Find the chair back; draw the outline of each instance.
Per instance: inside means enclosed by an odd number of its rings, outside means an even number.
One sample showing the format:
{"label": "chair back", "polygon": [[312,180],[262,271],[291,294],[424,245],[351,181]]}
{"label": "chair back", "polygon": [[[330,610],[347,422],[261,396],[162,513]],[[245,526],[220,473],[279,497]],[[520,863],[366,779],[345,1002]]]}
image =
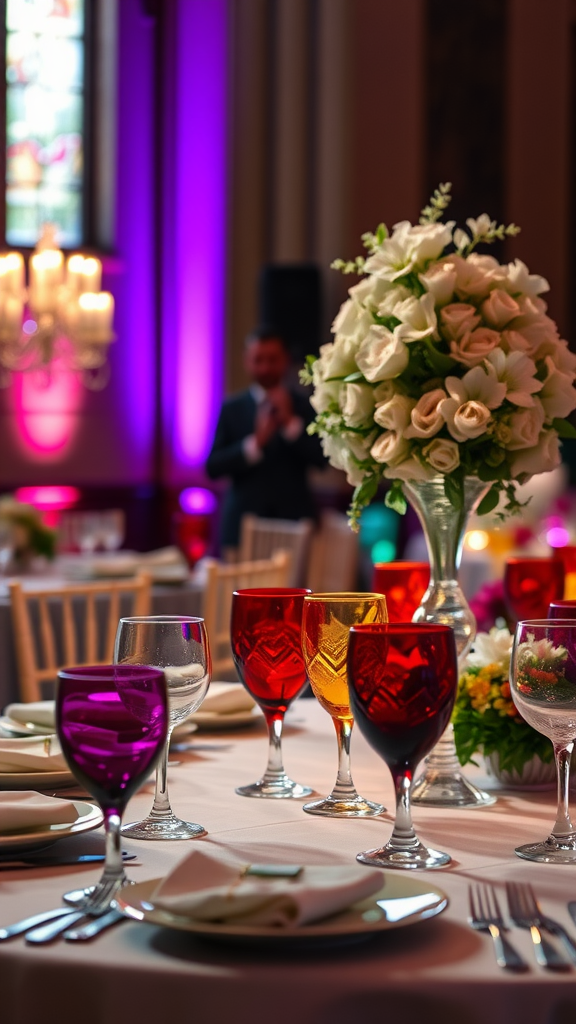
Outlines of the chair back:
{"label": "chair back", "polygon": [[23,589],[21,582],[13,581],[9,583],[21,701],[28,702],[42,699],[42,683],[56,680],[58,671],[65,666],[112,663],[116,631],[121,614],[149,615],[151,598],[151,581],[149,576],[142,575],[129,580],[67,585],[51,589]]}
{"label": "chair back", "polygon": [[226,677],[237,678],[231,651],[230,634],[231,609],[233,592],[240,589],[267,587],[287,587],[290,574],[290,558],[286,552],[279,552],[267,560],[262,560],[223,564],[214,559],[205,559],[207,581],[204,598],[204,616],[209,639],[212,662],[212,675],[215,679]]}
{"label": "chair back", "polygon": [[357,587],[357,580],[359,557],[358,535],[351,530],[346,515],[331,509],[323,511],[320,528],[313,537],[306,585],[314,591],[323,592],[355,591]]}
{"label": "chair back", "polygon": [[314,525],[311,519],[291,520],[263,518],[251,514],[246,514],[242,517],[239,552],[239,562],[267,559],[279,551],[286,551],[291,557],[291,569],[287,586],[302,587],[306,576],[310,542]]}

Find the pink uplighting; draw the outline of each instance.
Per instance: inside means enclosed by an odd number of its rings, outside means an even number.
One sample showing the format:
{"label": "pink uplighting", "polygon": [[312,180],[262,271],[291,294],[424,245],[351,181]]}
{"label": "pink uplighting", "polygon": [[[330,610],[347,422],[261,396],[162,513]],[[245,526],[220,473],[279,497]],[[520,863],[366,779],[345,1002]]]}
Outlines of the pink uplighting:
{"label": "pink uplighting", "polygon": [[19,373],[14,375],[13,390],[18,436],[21,443],[34,455],[38,456],[38,461],[55,460],[69,447],[77,428],[79,412],[83,402],[84,390],[75,373],[66,370],[56,364],[52,367],[50,377],[46,379],[35,373]]}
{"label": "pink uplighting", "polygon": [[27,486],[19,488],[15,491],[15,496],[18,501],[31,505],[40,510],[61,511],[73,507],[79,500],[81,496],[79,489],[72,486],[60,485],[56,486]]}
{"label": "pink uplighting", "polygon": [[546,539],[549,545],[554,548],[559,548],[563,547],[569,543],[570,537],[569,532],[564,527],[554,526],[546,532]]}
{"label": "pink uplighting", "polygon": [[179,500],[180,507],[183,512],[194,515],[208,515],[214,512],[217,506],[217,500],[214,494],[209,490],[205,488],[195,487],[186,488],[180,493]]}

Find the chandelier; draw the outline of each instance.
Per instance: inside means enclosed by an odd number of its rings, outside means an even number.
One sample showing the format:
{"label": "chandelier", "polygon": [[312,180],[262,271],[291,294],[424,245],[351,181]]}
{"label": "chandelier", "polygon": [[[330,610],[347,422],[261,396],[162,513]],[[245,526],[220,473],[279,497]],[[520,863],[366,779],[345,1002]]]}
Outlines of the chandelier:
{"label": "chandelier", "polygon": [[114,309],[113,295],[100,291],[102,268],[100,260],[78,254],[71,255],[66,261],[62,251],[57,248],[54,226],[47,224],[29,261],[27,289],[25,281],[25,263],[21,252],[10,252],[0,257],[0,386],[9,386],[12,372],[40,372],[49,380],[55,365],[78,372],[85,386],[94,390],[102,389],[109,381],[108,347],[115,337],[112,329]]}

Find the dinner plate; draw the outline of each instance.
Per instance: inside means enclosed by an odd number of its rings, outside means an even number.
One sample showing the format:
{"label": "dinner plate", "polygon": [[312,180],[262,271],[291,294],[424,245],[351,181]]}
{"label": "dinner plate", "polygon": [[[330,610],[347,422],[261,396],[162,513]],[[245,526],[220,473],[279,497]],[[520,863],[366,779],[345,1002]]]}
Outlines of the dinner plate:
{"label": "dinner plate", "polygon": [[4,731],[15,737],[40,736],[55,735],[55,727],[42,726],[32,722],[23,722],[15,720],[8,716],[4,715],[0,717],[0,728]]}
{"label": "dinner plate", "polygon": [[76,783],[75,777],[68,769],[51,772],[18,772],[0,773],[0,790],[39,790],[59,788]]}
{"label": "dinner plate", "polygon": [[0,854],[7,852],[12,852],[46,846],[61,838],[95,829],[103,823],[103,815],[99,807],[90,802],[80,801],[72,801],[78,813],[78,817],[75,822],[61,823],[27,830],[20,833],[0,833]]}
{"label": "dinner plate", "polygon": [[227,713],[204,711],[201,710],[191,715],[190,721],[196,724],[201,729],[216,731],[221,730],[235,729],[256,724],[264,721],[264,717],[259,707],[256,706],[249,710],[237,712]]}
{"label": "dinner plate", "polygon": [[199,937],[233,943],[313,943],[329,944],[363,940],[389,929],[416,924],[440,913],[448,906],[448,898],[444,892],[426,879],[416,879],[400,872],[384,871],[382,888],[378,892],[323,920],[296,928],[284,928],[198,921],[155,907],[151,901],[152,895],[162,879],[148,880],[125,888],[117,898],[118,906],[126,916],[135,920],[187,932]]}

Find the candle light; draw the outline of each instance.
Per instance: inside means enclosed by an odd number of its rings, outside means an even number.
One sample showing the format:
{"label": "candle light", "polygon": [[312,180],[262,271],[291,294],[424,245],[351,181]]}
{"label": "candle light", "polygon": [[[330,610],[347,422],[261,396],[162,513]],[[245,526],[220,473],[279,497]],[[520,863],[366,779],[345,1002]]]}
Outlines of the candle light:
{"label": "candle light", "polygon": [[61,251],[52,249],[45,249],[34,254],[30,260],[30,306],[36,314],[55,314],[58,305],[59,291],[63,281],[64,259]]}
{"label": "candle light", "polygon": [[93,257],[89,257],[84,259],[82,271],[82,293],[100,293],[101,286],[102,266],[101,261]]}
{"label": "candle light", "polygon": [[66,287],[70,297],[76,298],[83,292],[83,270],[85,259],[81,254],[75,254],[68,258],[66,265]]}
{"label": "candle light", "polygon": [[88,342],[109,342],[112,337],[112,327],[114,308],[113,296],[107,292],[92,293],[88,292],[81,295],[78,300],[78,312],[77,325],[75,333],[78,340]]}
{"label": "candle light", "polygon": [[0,257],[0,292],[4,294],[10,294],[14,296],[23,297],[25,281],[25,270],[23,257],[20,253],[12,252]]}
{"label": "candle light", "polygon": [[15,342],[20,338],[22,328],[23,310],[24,306],[22,293],[20,296],[11,294],[7,291],[3,290],[0,284],[0,340]]}

